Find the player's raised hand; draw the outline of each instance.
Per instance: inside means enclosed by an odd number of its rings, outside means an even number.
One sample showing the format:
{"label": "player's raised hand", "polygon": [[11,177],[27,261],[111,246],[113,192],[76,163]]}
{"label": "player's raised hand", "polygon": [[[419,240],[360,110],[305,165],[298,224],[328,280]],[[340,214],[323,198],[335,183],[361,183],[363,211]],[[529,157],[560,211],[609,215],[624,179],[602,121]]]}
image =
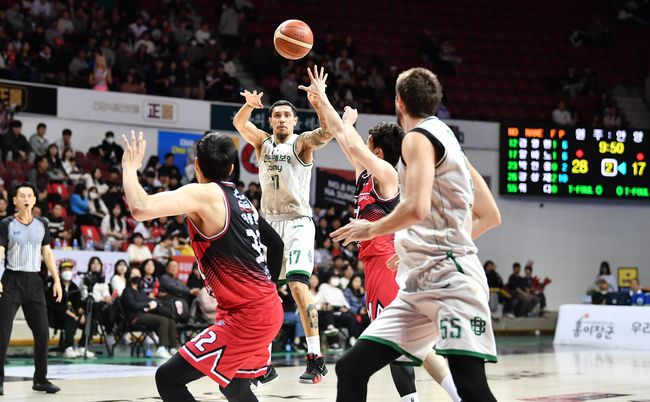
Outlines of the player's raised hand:
{"label": "player's raised hand", "polygon": [[321,96],[325,96],[325,91],[327,86],[326,83],[328,76],[328,74],[324,72],[324,67],[321,67],[319,72],[317,65],[314,65],[313,72],[309,68],[307,70],[311,83],[309,87],[305,87],[304,85],[300,85],[298,88],[307,92],[308,98],[310,95]]}
{"label": "player's raised hand", "polygon": [[348,123],[353,125],[355,124],[358,117],[358,113],[357,109],[352,108],[349,106],[345,106],[344,111],[342,118],[342,119],[344,123]]}
{"label": "player's raised hand", "polygon": [[259,95],[255,89],[252,93],[247,90],[242,91],[244,92],[240,92],[240,95],[244,96],[247,105],[255,109],[259,109],[263,108],[263,105],[261,99],[263,95],[263,92],[260,92]]}
{"label": "player's raised hand", "polygon": [[122,164],[123,169],[126,168],[133,168],[137,170],[142,166],[146,147],[146,140],[144,140],[143,132],[140,130],[137,140],[135,130],[131,130],[131,140],[128,139],[126,135],[123,135],[123,139],[125,144],[125,150],[123,155]]}
{"label": "player's raised hand", "polygon": [[330,236],[335,242],[343,242],[343,245],[346,246],[355,241],[369,240],[372,239],[371,228],[372,223],[366,220],[357,220],[353,219],[349,224],[331,233]]}

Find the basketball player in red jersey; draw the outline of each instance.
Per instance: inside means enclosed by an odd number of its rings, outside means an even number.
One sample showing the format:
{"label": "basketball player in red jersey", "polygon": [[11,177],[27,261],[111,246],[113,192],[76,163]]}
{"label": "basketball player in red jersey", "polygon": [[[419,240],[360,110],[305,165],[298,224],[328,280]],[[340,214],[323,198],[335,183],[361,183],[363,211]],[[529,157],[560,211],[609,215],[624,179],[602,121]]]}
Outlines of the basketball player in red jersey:
{"label": "basketball player in red jersey", "polygon": [[[389,214],[399,203],[399,188],[398,175],[395,166],[399,160],[404,132],[398,125],[391,123],[380,123],[370,129],[366,146],[354,126],[358,115],[355,109],[346,106],[342,120],[327,98],[324,82],[309,71],[312,84],[309,88],[301,87],[319,101],[313,103],[322,117],[321,124],[330,130],[347,158],[354,168],[357,179],[355,196],[356,200],[356,219],[376,221]],[[396,272],[388,268],[388,261],[395,255],[394,234],[389,234],[360,242],[359,257],[364,266],[368,313],[371,320],[376,319],[383,309],[391,303],[398,293],[399,287],[396,281]],[[391,375],[403,402],[417,402],[419,399],[416,391],[414,369],[398,362],[390,365]],[[424,362],[424,366],[449,394],[455,402],[461,400],[457,394],[454,383],[444,358],[431,353]]]}
{"label": "basketball player in red jersey", "polygon": [[[137,171],[142,165],[146,145],[141,132],[137,140],[133,131],[131,141],[124,137],[126,147],[122,163],[125,195],[132,214],[137,220],[142,221],[164,216],[187,214],[188,226],[193,248],[207,288],[219,303],[216,322],[184,345],[179,352],[157,370],[156,383],[163,401],[175,402],[196,401],[187,389],[186,384],[207,375],[219,384],[221,391],[230,402],[254,402],[258,400],[250,389],[250,379],[266,373],[270,358],[269,345],[280,329],[283,319],[283,309],[262,248],[263,242],[270,248],[283,250],[283,244],[270,225],[261,219],[249,200],[230,183],[226,182],[232,171],[236,148],[230,137],[216,133],[208,133],[197,142],[195,167],[198,183],[185,185],[177,190],[148,195],[138,182]],[[279,274],[282,252],[272,265],[275,278]]]}

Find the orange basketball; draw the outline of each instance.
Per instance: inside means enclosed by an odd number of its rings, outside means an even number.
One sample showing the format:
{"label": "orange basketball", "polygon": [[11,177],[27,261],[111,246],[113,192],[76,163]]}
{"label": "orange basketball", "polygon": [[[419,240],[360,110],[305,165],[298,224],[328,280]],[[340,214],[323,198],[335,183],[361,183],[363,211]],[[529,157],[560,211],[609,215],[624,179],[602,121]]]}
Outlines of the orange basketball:
{"label": "orange basketball", "polygon": [[280,55],[286,59],[295,60],[299,59],[307,55],[310,51],[313,45],[313,34],[309,26],[305,22],[298,20],[292,19],[283,22],[279,25],[274,34],[274,44],[275,48]]}

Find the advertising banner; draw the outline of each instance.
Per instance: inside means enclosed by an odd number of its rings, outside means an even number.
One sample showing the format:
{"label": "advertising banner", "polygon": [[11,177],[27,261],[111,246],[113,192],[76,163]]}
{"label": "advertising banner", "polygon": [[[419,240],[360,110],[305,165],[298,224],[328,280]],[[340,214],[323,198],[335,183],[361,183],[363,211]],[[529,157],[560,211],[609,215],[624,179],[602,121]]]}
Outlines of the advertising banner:
{"label": "advertising banner", "polygon": [[316,175],[316,201],[315,205],[323,207],[335,206],[336,207],[344,207],[350,203],[354,203],[355,183],[355,171],[324,168],[317,168]]}

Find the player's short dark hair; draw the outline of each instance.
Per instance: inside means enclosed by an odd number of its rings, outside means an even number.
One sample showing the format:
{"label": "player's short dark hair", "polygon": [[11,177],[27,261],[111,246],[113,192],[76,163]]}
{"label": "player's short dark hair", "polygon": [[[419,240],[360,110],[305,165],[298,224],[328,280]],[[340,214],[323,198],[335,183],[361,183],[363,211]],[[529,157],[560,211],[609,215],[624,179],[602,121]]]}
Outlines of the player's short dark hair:
{"label": "player's short dark hair", "polygon": [[290,102],[286,100],[279,100],[272,104],[269,110],[269,115],[272,115],[273,113],[274,108],[280,106],[289,106],[291,109],[294,116],[297,116],[297,111],[294,105]]}
{"label": "player's short dark hair", "polygon": [[401,153],[401,145],[405,134],[402,128],[393,123],[384,123],[382,122],[372,127],[369,131],[369,138],[374,148],[380,148],[383,152],[385,161],[394,166],[396,165],[399,160]]}
{"label": "player's short dark hair", "polygon": [[410,115],[414,117],[426,117],[434,115],[436,110],[440,104],[442,99],[442,87],[435,74],[426,68],[417,67],[404,71],[398,76],[396,84],[396,91]]}
{"label": "player's short dark hair", "polygon": [[237,149],[233,141],[229,136],[215,132],[209,132],[202,137],[196,144],[196,157],[201,171],[206,179],[211,180],[226,180],[230,177],[231,168],[237,153]]}
{"label": "player's short dark hair", "polygon": [[14,196],[17,196],[18,192],[21,188],[28,188],[32,190],[34,195],[37,196],[38,194],[38,192],[35,186],[29,182],[24,182],[17,185],[14,190]]}

